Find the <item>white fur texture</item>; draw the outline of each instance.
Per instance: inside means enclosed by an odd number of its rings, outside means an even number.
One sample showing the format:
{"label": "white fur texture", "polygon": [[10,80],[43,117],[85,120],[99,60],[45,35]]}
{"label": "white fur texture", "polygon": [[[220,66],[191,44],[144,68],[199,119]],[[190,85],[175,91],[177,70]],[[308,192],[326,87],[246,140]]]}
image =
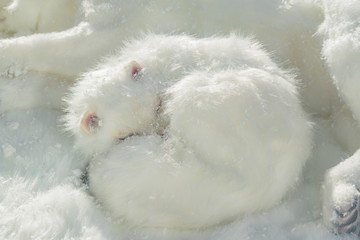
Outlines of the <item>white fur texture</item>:
{"label": "white fur texture", "polygon": [[24,72],[21,70],[14,68],[8,72],[9,79],[0,79],[0,93],[1,97],[0,102],[0,108],[3,111],[11,110],[15,108],[22,109],[27,109],[35,107],[40,108],[45,107],[61,109],[63,106],[62,98],[68,90],[72,81],[66,78],[57,75],[34,72]]}
{"label": "white fur texture", "polygon": [[[74,133],[78,144],[86,153],[111,152],[96,156],[94,165],[89,169],[90,190],[116,218],[124,218],[139,226],[182,228],[198,228],[211,226],[231,220],[235,217],[265,209],[275,205],[295,183],[311,150],[311,130],[298,98],[293,77],[279,68],[253,40],[236,36],[200,39],[184,36],[150,35],[140,40],[130,42],[116,55],[107,59],[94,70],[86,73],[72,90],[72,94],[67,99],[68,105],[66,119],[67,128]],[[88,112],[95,113],[102,123],[95,132],[89,134],[81,130],[82,119]],[[135,78],[131,73],[134,60],[143,68]],[[117,140],[133,134],[138,136],[128,138],[111,148]],[[165,132],[163,139],[155,135],[160,128]]]}
{"label": "white fur texture", "polygon": [[360,147],[360,130],[359,123],[354,118],[354,116],[347,106],[342,105],[335,108],[335,109],[331,117],[332,122],[332,126],[331,130],[334,135],[338,141],[340,146],[344,149],[344,151],[351,155],[357,151]]}
{"label": "white fur texture", "polygon": [[[238,37],[234,35],[227,38],[215,38],[197,39],[185,36],[169,36],[148,34],[140,40],[129,43],[117,54],[107,59],[103,63],[98,65],[95,70],[85,73],[72,90],[70,95],[66,100],[69,106],[65,118],[67,129],[75,134],[79,145],[86,152],[92,153],[107,150],[117,138],[125,137],[130,134],[147,134],[155,132],[159,126],[156,111],[162,98],[165,102],[161,105],[166,106],[166,90],[191,72],[202,71],[209,74],[233,69],[239,71],[243,70],[260,69],[268,72],[276,77],[285,78],[287,83],[284,87],[288,88],[294,99],[297,99],[294,79],[279,68],[259,46],[258,44],[250,39]],[[95,112],[100,119],[102,126],[95,134],[89,135],[81,131],[80,124],[85,113]],[[131,69],[132,61],[138,62],[143,68],[139,77],[135,79],[131,76]],[[298,105],[294,110],[300,112]],[[245,76],[249,73],[244,71]]]}
{"label": "white fur texture", "polygon": [[10,1],[2,1],[5,3],[0,4],[1,9],[0,12],[0,30],[10,34],[23,35],[34,33],[38,33],[58,31],[64,30],[72,26],[75,22],[75,14],[77,10],[79,1],[75,0],[55,0],[51,1],[41,0],[14,0]]}
{"label": "white fur texture", "polygon": [[335,232],[345,232],[359,234],[359,223],[358,212],[360,207],[358,202],[360,185],[359,151],[360,129],[360,96],[359,98],[360,87],[360,2],[355,0],[323,0],[325,20],[320,27],[319,32],[324,39],[322,51],[323,56],[326,62],[334,84],[337,87],[338,93],[344,105],[336,107],[332,117],[333,123],[332,130],[340,144],[351,156],[343,162],[331,169],[329,171],[325,178],[324,193],[323,218],[326,225]]}
{"label": "white fur texture", "polygon": [[360,80],[360,20],[360,2],[355,0],[324,0],[325,19],[320,29],[320,33],[324,36],[324,44],[322,52],[330,71],[333,80],[341,97],[349,107],[357,121],[360,122]]}
{"label": "white fur texture", "polygon": [[[325,177],[324,193],[323,197],[324,201],[323,206],[323,217],[325,225],[330,229],[334,229],[334,222],[335,224],[337,220],[341,223],[334,213],[334,209],[335,210],[341,213],[346,213],[350,208],[354,206],[358,209],[359,207],[356,202],[360,195],[359,191],[360,181],[360,152],[359,150],[350,157],[346,159],[342,162],[333,168],[329,170]],[[335,229],[335,232],[339,231],[339,229]],[[344,228],[349,226],[344,225]]]}
{"label": "white fur texture", "polygon": [[292,0],[285,1],[275,0],[228,0],[224,1],[208,0],[195,1],[187,0],[182,1],[168,0],[155,1],[135,0],[109,0],[105,1],[93,0],[65,1],[55,0],[51,1],[37,0],[11,0],[5,6],[11,6],[4,9],[3,24],[4,31],[41,32],[52,32],[4,40],[0,40],[0,73],[16,64],[31,71],[37,71],[73,77],[93,66],[97,62],[99,57],[112,52],[114,48],[130,37],[138,36],[139,32],[148,30],[159,33],[184,32],[201,36],[210,36],[216,34],[227,34],[232,31],[238,31],[248,35],[255,35],[274,55],[291,68],[296,69],[303,82],[300,90],[305,106],[315,114],[327,115],[336,96],[334,88],[328,81],[329,77],[320,57],[320,49],[321,43],[315,33],[318,26],[322,20],[322,14],[320,8],[312,0],[308,1]]}

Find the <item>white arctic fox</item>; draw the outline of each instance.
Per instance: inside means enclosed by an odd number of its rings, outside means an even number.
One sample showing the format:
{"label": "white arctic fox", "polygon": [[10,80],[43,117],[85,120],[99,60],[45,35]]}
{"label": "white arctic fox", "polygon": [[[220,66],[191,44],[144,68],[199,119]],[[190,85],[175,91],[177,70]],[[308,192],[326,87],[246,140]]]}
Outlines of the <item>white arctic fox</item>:
{"label": "white arctic fox", "polygon": [[311,128],[301,107],[293,76],[280,69],[261,48],[257,43],[250,39],[236,36],[198,39],[186,36],[170,36],[149,34],[138,40],[129,42],[115,55],[106,59],[93,70],[84,74],[67,98],[68,107],[65,119],[67,127],[75,136],[79,147],[88,153],[98,153],[89,169],[89,189],[115,218],[124,218],[135,225],[153,227],[190,228],[201,228],[229,221],[236,217],[268,208],[276,204],[295,183],[310,152],[311,140]]}
{"label": "white arctic fox", "polygon": [[334,121],[334,132],[338,139],[351,156],[343,162],[331,169],[327,174],[325,179],[324,200],[323,214],[324,220],[327,226],[336,232],[342,233],[346,232],[351,233],[360,234],[360,220],[359,216],[360,208],[360,150],[355,151],[360,147],[360,46],[360,2],[351,0],[324,0],[325,20],[321,26],[319,31],[322,35],[324,39],[324,43],[322,51],[332,77],[333,82],[337,88],[339,94],[344,103],[333,115]]}
{"label": "white arctic fox", "polygon": [[[75,79],[79,73],[86,71],[96,63],[99,57],[109,54],[126,39],[138,36],[139,32],[148,30],[158,33],[186,33],[204,37],[238,31],[248,35],[254,35],[283,62],[287,63],[292,68],[299,70],[298,74],[303,81],[300,91],[303,96],[304,105],[313,111],[322,114],[329,111],[335,92],[334,88],[330,83],[320,56],[320,41],[314,34],[322,20],[320,8],[313,1],[293,0],[284,1],[276,0],[181,0],[50,0],[0,0],[0,7],[5,6],[0,13],[0,29],[14,37],[0,40],[0,92],[13,87],[3,86],[13,82],[28,82],[26,72],[49,73]],[[37,101],[29,101],[24,97],[14,101],[10,99],[2,99],[3,104],[0,108],[0,112],[15,107],[33,107]],[[12,73],[14,68],[26,73],[10,82],[6,77],[8,72]],[[56,87],[56,83],[48,85],[49,76],[44,80],[39,78],[36,80],[47,88]],[[25,88],[29,93],[43,91],[40,87],[36,89],[30,80],[29,86]],[[9,92],[6,96],[21,95],[16,92]],[[15,37],[30,33],[38,33],[21,37]],[[47,102],[40,98],[37,102],[42,105],[41,101]],[[54,106],[61,105],[59,100]]]}

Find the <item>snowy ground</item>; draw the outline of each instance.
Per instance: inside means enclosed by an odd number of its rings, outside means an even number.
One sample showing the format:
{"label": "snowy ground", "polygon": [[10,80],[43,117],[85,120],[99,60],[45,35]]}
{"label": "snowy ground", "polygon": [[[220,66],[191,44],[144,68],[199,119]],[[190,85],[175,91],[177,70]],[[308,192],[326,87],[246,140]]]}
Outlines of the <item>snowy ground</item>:
{"label": "snowy ground", "polygon": [[330,126],[327,120],[316,120],[314,152],[306,167],[302,181],[279,206],[265,212],[249,216],[224,226],[220,226],[216,229],[200,230],[192,232],[176,232],[165,229],[135,229],[123,223],[114,223],[106,215],[87,192],[86,188],[80,180],[81,170],[86,162],[72,148],[73,140],[62,131],[59,122],[60,112],[44,109],[11,111],[0,115],[0,239],[223,239],[277,239],[357,239],[353,236],[335,236],[324,227],[321,217],[321,183],[324,173],[328,167],[335,165],[341,159],[346,157],[329,134],[328,130]]}

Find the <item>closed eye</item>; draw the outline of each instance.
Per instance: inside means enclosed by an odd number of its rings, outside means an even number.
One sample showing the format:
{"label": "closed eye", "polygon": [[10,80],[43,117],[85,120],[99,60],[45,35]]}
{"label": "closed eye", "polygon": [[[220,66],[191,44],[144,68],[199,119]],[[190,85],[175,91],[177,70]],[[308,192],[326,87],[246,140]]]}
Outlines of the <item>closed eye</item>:
{"label": "closed eye", "polygon": [[117,139],[119,142],[123,141],[128,138],[137,135],[133,133],[130,134],[124,137],[117,138]]}

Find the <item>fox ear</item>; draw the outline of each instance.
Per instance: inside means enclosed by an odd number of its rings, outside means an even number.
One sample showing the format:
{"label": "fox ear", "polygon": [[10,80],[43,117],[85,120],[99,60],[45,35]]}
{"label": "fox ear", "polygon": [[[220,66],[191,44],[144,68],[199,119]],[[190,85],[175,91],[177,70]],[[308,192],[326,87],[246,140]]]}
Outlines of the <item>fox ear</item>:
{"label": "fox ear", "polygon": [[132,61],[130,64],[131,74],[131,76],[135,79],[139,74],[142,69],[141,65],[137,62],[136,61]]}
{"label": "fox ear", "polygon": [[86,112],[84,115],[81,122],[81,130],[85,133],[89,135],[90,135],[96,132],[101,125],[101,121],[95,113]]}

